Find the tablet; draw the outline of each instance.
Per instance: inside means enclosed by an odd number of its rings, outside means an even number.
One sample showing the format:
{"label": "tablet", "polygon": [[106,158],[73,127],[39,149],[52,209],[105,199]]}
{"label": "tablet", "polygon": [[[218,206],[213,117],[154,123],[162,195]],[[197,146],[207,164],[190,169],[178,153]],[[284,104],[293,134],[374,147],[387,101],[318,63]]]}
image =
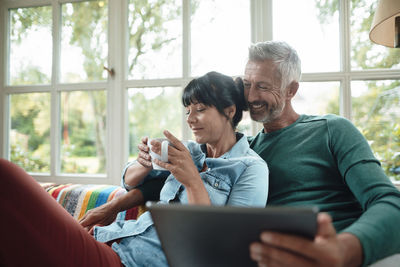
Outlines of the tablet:
{"label": "tablet", "polygon": [[274,206],[263,208],[255,208],[224,206],[204,206],[173,204],[164,204],[146,203],[153,219],[157,233],[168,262],[171,267],[204,266],[256,266],[255,262],[250,259],[249,248],[250,243],[259,240],[260,233],[264,230],[275,231],[299,235],[311,239],[315,236],[317,229],[317,218],[318,207],[286,207]]}

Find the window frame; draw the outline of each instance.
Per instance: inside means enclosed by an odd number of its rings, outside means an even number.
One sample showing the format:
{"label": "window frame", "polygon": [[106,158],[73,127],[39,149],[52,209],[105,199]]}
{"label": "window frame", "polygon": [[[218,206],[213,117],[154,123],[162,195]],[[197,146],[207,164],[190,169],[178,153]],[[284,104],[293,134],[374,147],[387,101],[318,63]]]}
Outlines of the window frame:
{"label": "window frame", "polygon": [[[9,106],[8,101],[10,93],[51,92],[51,130],[50,135],[51,152],[50,175],[32,174],[38,181],[62,183],[70,182],[75,183],[102,183],[119,184],[121,172],[128,158],[128,141],[129,131],[128,124],[127,89],[137,87],[145,88],[171,86],[183,87],[193,78],[190,74],[191,61],[190,54],[190,0],[182,0],[182,77],[170,79],[150,79],[142,80],[128,79],[128,8],[129,0],[114,1],[108,0],[108,67],[114,68],[116,76],[110,77],[104,82],[67,84],[59,83],[59,75],[53,75],[60,72],[60,59],[61,5],[65,3],[82,2],[81,0],[0,0],[0,62],[1,66],[0,79],[0,157],[8,158],[8,154]],[[80,174],[72,175],[61,174],[57,172],[59,163],[60,135],[59,126],[60,122],[59,99],[60,92],[68,90],[97,90],[104,88],[107,92],[107,144],[106,167],[107,171],[105,175],[84,175]],[[51,4],[53,11],[53,60],[51,85],[15,86],[7,86],[9,44],[8,40],[9,18],[8,8],[43,6]],[[339,14],[340,68],[338,72],[303,73],[301,82],[327,82],[334,81],[340,83],[340,115],[352,120],[351,82],[356,81],[400,79],[400,70],[351,70],[350,13],[350,0],[339,0]],[[251,43],[273,39],[272,18],[272,10],[273,0],[250,0],[250,7]],[[183,114],[182,119],[182,135],[184,139],[189,139],[191,135]],[[262,128],[261,124],[252,121],[251,128],[254,135]],[[394,183],[400,185],[400,181]]]}

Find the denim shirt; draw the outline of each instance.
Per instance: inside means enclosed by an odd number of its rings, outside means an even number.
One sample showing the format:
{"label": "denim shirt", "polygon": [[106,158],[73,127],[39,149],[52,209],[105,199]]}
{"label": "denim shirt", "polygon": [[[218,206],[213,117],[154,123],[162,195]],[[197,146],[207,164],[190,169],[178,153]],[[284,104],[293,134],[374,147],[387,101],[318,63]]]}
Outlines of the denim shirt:
{"label": "denim shirt", "polygon": [[[246,136],[237,133],[237,143],[227,152],[218,158],[206,158],[206,147],[189,140],[187,147],[198,170],[203,169],[204,161],[208,168],[200,174],[209,196],[212,205],[258,206],[263,208],[266,204],[268,193],[268,168],[265,162],[250,148]],[[112,247],[117,253],[125,266],[168,266],[167,262],[156,233],[149,212],[145,212],[137,220],[123,221],[117,221],[108,226],[94,228],[94,237],[101,242],[106,242],[117,239],[121,239],[120,243],[114,242]],[[157,177],[168,176],[160,194],[160,202],[167,203],[173,200],[188,203],[186,188],[167,171],[154,170],[144,179],[157,179]],[[130,188],[125,185],[123,174],[121,183],[129,190]],[[125,168],[124,173],[132,163]]]}

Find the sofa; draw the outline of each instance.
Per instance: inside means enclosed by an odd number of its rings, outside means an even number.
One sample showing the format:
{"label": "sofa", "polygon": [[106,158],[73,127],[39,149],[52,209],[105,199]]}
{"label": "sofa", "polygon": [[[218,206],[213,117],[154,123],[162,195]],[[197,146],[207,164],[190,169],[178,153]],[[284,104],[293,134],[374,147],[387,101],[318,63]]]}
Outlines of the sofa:
{"label": "sofa", "polygon": [[[82,218],[87,211],[91,209],[99,206],[116,198],[125,193],[125,189],[119,186],[112,185],[82,184],[66,184],[46,183],[42,183],[38,182],[50,195],[56,199],[58,203],[64,207],[74,218],[78,220]],[[118,213],[116,220],[125,220],[136,219],[146,210],[144,206],[140,206],[129,209],[129,210]],[[381,260],[369,266],[370,267],[395,267],[399,266],[400,258],[400,253]]]}

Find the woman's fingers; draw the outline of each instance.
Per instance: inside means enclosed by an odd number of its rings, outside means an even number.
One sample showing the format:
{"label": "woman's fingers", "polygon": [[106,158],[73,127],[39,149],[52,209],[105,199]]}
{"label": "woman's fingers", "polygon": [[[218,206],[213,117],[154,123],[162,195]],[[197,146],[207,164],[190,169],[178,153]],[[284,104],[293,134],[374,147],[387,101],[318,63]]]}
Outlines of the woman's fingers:
{"label": "woman's fingers", "polygon": [[154,161],[154,163],[163,168],[166,169],[172,173],[174,170],[174,165],[166,162],[164,162],[160,160],[155,158]]}
{"label": "woman's fingers", "polygon": [[148,137],[142,137],[141,142],[142,140],[142,144],[147,145],[148,139]]}
{"label": "woman's fingers", "polygon": [[186,149],[186,148],[181,141],[177,138],[171,133],[167,130],[163,130],[165,131],[163,132],[165,136],[170,142],[172,146],[179,150],[183,150]]}
{"label": "woman's fingers", "polygon": [[150,160],[145,160],[142,158],[138,158],[137,160],[142,166],[147,167],[152,167],[152,164]]}

